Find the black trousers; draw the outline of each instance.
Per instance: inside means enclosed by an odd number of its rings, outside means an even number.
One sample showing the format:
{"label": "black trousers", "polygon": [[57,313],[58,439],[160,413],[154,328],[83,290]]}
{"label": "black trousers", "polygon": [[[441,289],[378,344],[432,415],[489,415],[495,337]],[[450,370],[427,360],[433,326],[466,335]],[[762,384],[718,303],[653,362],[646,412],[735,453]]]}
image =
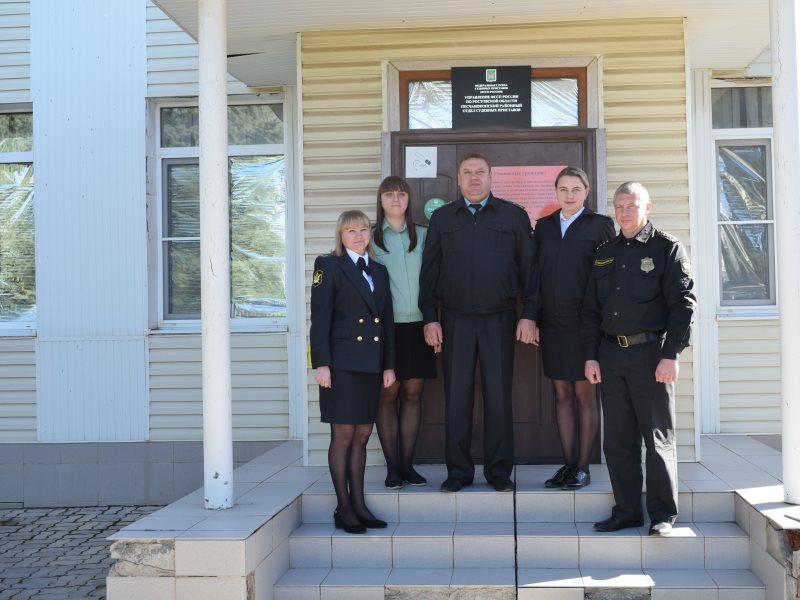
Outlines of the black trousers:
{"label": "black trousers", "polygon": [[622,348],[604,338],[601,344],[599,358],[602,379],[601,386],[604,424],[604,449],[615,501],[612,515],[623,518],[639,519],[642,515],[642,487],[641,444],[643,438],[646,448],[646,506],[651,521],[675,521],[678,512],[677,471],[677,456],[674,424],[675,420],[674,385],[655,382],[655,370],[660,358],[661,343],[657,341]]}
{"label": "black trousers", "polygon": [[484,413],[484,475],[488,482],[497,477],[510,477],[513,467],[513,427],[511,393],[516,322],[515,310],[485,315],[464,315],[443,311],[442,318],[443,338],[443,363],[445,394],[446,461],[449,477],[454,477],[464,482],[472,482],[474,475],[474,465],[471,454],[476,360],[480,363]]}

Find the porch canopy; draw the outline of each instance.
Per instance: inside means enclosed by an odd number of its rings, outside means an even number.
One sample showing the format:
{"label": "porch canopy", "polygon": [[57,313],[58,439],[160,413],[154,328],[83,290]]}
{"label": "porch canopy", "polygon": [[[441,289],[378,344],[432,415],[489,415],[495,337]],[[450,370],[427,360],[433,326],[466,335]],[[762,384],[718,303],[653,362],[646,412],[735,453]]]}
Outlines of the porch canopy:
{"label": "porch canopy", "polygon": [[[475,26],[483,24],[514,24],[524,20],[533,22],[671,17],[687,17],[687,46],[692,68],[733,69],[748,65],[769,45],[769,8],[767,0],[674,0],[667,2],[632,0],[607,0],[599,3],[582,0],[500,0],[481,2],[470,0],[408,0],[401,2],[382,0],[269,0],[227,0],[227,48],[229,73],[250,87],[292,84],[296,79],[296,32],[339,29]],[[198,37],[198,0],[154,0],[156,4],[193,37]]]}
{"label": "porch canopy", "polygon": [[[582,0],[549,0],[541,2],[526,0],[501,0],[479,3],[469,0],[407,0],[401,3],[378,0],[269,0],[154,0],[157,5],[200,43],[200,47],[222,43],[219,48],[227,48],[227,72],[252,88],[295,84],[297,77],[297,33],[319,30],[430,28],[508,24],[527,22],[585,21],[664,17],[686,18],[686,69],[711,69],[745,77],[747,67],[768,48],[772,49],[775,214],[778,255],[783,258],[778,268],[781,343],[783,435],[783,482],[786,501],[800,504],[800,387],[788,378],[789,369],[800,361],[800,271],[792,266],[800,252],[800,203],[792,202],[796,195],[795,175],[800,169],[800,106],[797,71],[798,41],[798,14],[794,0],[674,0],[669,3],[633,0],[608,0],[601,3]],[[218,102],[225,99],[223,81],[212,88]],[[224,165],[218,166],[218,177],[228,177]],[[212,68],[200,60],[200,75]],[[224,110],[217,110],[211,118],[224,119]],[[206,489],[215,485],[206,472]],[[209,445],[211,433],[204,432],[205,446]],[[218,360],[210,369],[223,368]],[[204,92],[201,85],[201,113]],[[227,218],[224,210],[216,216]],[[230,431],[225,436],[230,444]]]}

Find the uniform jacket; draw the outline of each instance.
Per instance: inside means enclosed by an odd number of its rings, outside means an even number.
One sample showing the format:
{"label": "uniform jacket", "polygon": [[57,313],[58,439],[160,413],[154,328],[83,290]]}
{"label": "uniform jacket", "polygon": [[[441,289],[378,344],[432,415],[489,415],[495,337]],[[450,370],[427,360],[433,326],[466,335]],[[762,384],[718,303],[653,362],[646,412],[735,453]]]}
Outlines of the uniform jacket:
{"label": "uniform jacket", "polygon": [[560,210],[537,220],[533,236],[537,270],[538,320],[556,319],[574,321],[575,325],[579,325],[583,301],[596,249],[602,244],[615,236],[614,221],[607,216],[596,214],[587,207],[571,224],[562,240]]}
{"label": "uniform jacket", "polygon": [[517,298],[522,297],[523,307],[522,318],[534,319],[535,313],[535,289],[533,273],[533,250],[530,219],[523,208],[490,194],[486,204],[475,217],[462,198],[437,209],[431,217],[423,254],[420,282],[419,306],[425,323],[438,321],[437,300],[441,302],[443,309],[462,314],[488,314],[516,308]]}
{"label": "uniform jacket", "polygon": [[681,242],[670,234],[658,230],[649,222],[634,238],[628,239],[621,234],[598,248],[587,288],[582,316],[582,329],[584,334],[586,360],[596,360],[602,335],[632,335],[645,332],[665,334],[661,354],[662,358],[676,359],[680,352],[690,343],[690,328],[696,303],[688,256]]}
{"label": "uniform jacket", "polygon": [[327,366],[337,369],[361,372],[376,373],[395,367],[394,325],[388,273],[383,265],[371,260],[369,264],[375,289],[373,293],[363,275],[347,254],[341,257],[330,255],[320,256],[315,260],[311,294],[311,314],[310,347],[312,367]]}

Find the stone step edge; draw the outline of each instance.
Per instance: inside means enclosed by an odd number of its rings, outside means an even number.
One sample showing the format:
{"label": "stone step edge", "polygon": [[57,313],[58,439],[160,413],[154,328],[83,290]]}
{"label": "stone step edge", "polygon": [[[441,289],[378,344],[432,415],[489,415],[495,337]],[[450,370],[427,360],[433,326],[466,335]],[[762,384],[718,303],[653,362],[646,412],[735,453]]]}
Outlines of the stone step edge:
{"label": "stone step edge", "polygon": [[[665,589],[688,590],[704,589],[749,590],[765,591],[765,586],[750,569],[659,569],[631,570],[593,568],[573,569],[518,569],[518,581],[514,582],[514,569],[477,569],[335,568],[291,568],[275,583],[275,600],[281,600],[281,591],[299,588],[381,588],[385,589],[422,588],[427,590],[484,588],[530,590],[550,590],[579,589],[586,590],[611,589]],[[453,577],[459,577],[455,584]]]}

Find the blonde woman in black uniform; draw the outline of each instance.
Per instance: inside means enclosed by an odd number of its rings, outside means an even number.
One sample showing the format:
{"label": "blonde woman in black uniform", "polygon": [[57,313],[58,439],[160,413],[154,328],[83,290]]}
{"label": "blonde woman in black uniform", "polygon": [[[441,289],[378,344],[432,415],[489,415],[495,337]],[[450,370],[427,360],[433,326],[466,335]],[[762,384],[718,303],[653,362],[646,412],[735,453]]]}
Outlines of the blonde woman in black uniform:
{"label": "blonde woman in black uniform", "polygon": [[321,421],[330,424],[331,430],[328,463],[337,498],[337,506],[334,516],[335,526],[349,533],[364,533],[367,528],[384,528],[387,522],[376,518],[366,506],[364,494],[364,476],[366,460],[366,447],[375,421],[380,391],[394,383],[394,323],[388,273],[383,266],[370,260],[370,220],[364,213],[359,211],[346,211],[340,215],[337,223],[335,248],[332,254],[318,257],[315,262],[312,285],[311,310],[310,352],[316,380],[320,387],[320,405]]}
{"label": "blonde woman in black uniform", "polygon": [[584,357],[580,326],[582,303],[596,248],[616,235],[612,218],[594,213],[584,204],[590,190],[587,173],[576,167],[567,167],[560,172],[555,181],[556,193],[560,208],[548,216],[537,220],[533,238],[540,281],[539,288],[540,302],[537,322],[542,352],[544,373],[553,383],[556,399],[556,417],[565,463],[545,485],[550,488],[575,489],[588,485],[591,480],[588,462],[599,424],[599,415],[594,386],[584,376]]}

